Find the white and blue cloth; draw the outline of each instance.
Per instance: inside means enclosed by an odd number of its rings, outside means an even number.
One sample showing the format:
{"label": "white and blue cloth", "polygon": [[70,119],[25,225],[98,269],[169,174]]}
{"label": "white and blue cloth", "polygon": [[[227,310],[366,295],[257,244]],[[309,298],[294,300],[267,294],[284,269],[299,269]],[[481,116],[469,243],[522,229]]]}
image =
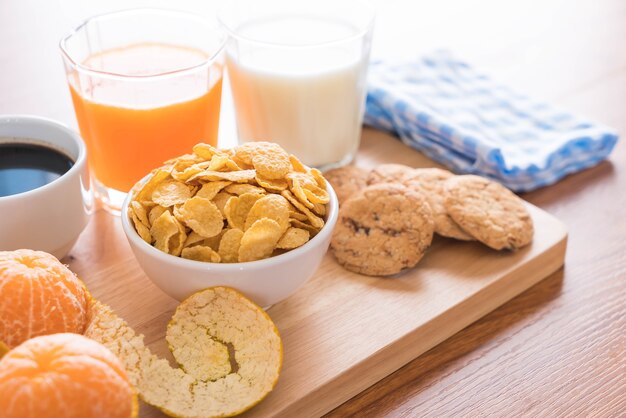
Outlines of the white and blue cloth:
{"label": "white and blue cloth", "polygon": [[555,183],[566,175],[592,166],[607,158],[619,138],[612,129],[577,117],[517,93],[482,74],[448,53],[439,51],[414,62],[399,64],[376,62],[371,65],[368,76],[368,90],[365,119],[365,124],[397,134],[403,142],[456,172],[482,175],[498,181],[514,191],[525,192]]}

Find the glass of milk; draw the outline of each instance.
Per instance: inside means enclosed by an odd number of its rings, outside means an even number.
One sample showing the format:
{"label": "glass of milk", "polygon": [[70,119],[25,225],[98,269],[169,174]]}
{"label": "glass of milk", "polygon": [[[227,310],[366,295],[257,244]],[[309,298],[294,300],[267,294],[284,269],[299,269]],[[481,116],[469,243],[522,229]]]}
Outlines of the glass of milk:
{"label": "glass of milk", "polygon": [[372,33],[374,14],[369,2],[353,0],[318,0],[314,1],[294,0],[230,0],[219,14],[219,18],[229,36],[226,47],[227,65],[235,106],[239,142],[258,141],[273,141],[298,157],[306,164],[324,169],[345,165],[352,160],[359,146],[366,90],[366,77]]}

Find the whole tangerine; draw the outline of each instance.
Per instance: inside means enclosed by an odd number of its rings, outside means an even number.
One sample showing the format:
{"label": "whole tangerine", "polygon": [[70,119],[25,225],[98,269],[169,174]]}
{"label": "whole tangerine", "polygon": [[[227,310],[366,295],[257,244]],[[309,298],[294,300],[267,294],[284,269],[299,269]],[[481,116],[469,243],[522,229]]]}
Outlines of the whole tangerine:
{"label": "whole tangerine", "polygon": [[0,409],[3,418],[126,418],[136,417],[138,407],[136,394],[119,359],[103,345],[84,336],[70,333],[62,333],[36,337],[23,343],[7,353],[0,361]]}
{"label": "whole tangerine", "polygon": [[86,327],[89,295],[83,284],[72,271],[53,256],[45,252],[23,249],[14,251],[0,251],[0,341],[5,343],[9,348],[14,347],[31,338],[37,336],[63,332],[82,333]]}

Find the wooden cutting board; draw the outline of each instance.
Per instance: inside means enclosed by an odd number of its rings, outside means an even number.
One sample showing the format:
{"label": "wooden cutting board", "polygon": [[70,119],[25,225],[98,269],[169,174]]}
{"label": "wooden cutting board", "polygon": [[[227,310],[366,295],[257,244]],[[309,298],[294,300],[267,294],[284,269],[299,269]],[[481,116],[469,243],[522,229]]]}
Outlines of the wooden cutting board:
{"label": "wooden cutting board", "polygon": [[[561,221],[529,204],[536,230],[533,245],[516,252],[496,252],[478,244],[439,238],[416,268],[394,278],[373,278],[350,273],[339,266],[328,253],[317,274],[294,295],[268,310],[281,333],[284,344],[284,366],[277,388],[262,402],[243,416],[250,417],[290,416],[297,417],[319,416],[339,405],[533,285],[563,265],[568,232]],[[139,332],[145,334],[147,343],[154,352],[172,360],[164,342],[165,327],[177,304],[152,284],[136,263],[121,228],[119,219],[99,210],[65,262],[83,279],[94,296],[111,306]],[[432,162],[389,136],[372,130],[365,130],[357,164],[367,167],[386,162],[397,162],[417,167],[436,166]],[[139,416],[143,418],[163,416],[159,411],[142,403]]]}

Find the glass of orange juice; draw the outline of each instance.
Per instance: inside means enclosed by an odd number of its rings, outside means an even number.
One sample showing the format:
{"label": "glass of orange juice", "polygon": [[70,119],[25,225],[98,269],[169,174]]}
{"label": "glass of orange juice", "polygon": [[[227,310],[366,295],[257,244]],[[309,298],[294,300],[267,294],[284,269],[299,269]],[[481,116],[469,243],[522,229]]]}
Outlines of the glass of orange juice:
{"label": "glass of orange juice", "polygon": [[225,37],[216,24],[198,16],[181,12],[151,9],[136,9],[101,15],[88,19],[60,42],[70,91],[80,131],[87,145],[94,190],[106,209],[117,214],[125,195],[137,181],[166,160],[191,151],[194,144],[204,142],[216,145],[220,111]]}

